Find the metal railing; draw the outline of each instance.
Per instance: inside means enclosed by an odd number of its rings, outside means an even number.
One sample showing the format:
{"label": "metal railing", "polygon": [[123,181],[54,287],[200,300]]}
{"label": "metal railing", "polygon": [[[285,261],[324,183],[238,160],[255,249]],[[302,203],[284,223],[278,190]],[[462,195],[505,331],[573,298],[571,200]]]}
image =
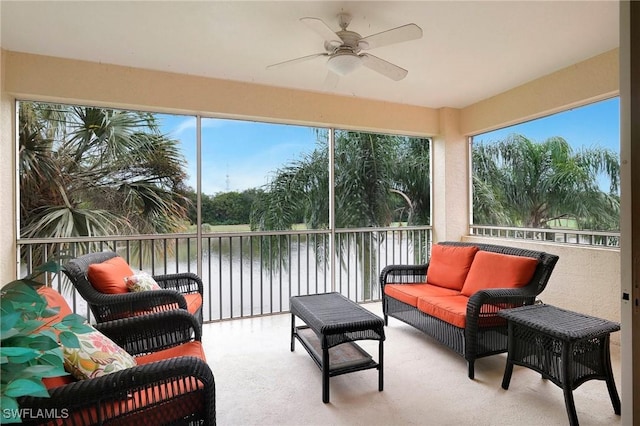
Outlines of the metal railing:
{"label": "metal railing", "polygon": [[[412,227],[368,228],[335,230],[335,238],[328,230],[315,230],[268,232],[203,233],[199,252],[197,234],[179,234],[77,238],[73,239],[24,239],[17,242],[21,260],[18,266],[18,276],[24,276],[36,265],[54,258],[63,263],[68,259],[90,252],[109,250],[116,252],[126,259],[133,269],[144,270],[154,275],[184,272],[194,272],[200,275],[204,284],[203,316],[205,321],[212,321],[288,312],[290,296],[333,291],[338,291],[357,303],[381,300],[378,278],[381,269],[390,264],[405,264],[426,263],[431,245],[431,226]],[[89,318],[90,313],[83,299],[77,294],[64,274],[46,278],[48,283],[63,294],[74,311]]]}
{"label": "metal railing", "polygon": [[472,235],[527,240],[539,242],[544,241],[575,245],[614,248],[620,248],[620,232],[587,231],[566,229],[517,228],[513,227],[487,226],[475,225],[470,225],[470,232]]}

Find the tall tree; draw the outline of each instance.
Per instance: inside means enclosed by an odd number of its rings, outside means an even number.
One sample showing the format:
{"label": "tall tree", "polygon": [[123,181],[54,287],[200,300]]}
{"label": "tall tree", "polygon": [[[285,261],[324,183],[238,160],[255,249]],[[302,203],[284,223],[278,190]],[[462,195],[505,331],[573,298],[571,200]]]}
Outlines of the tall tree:
{"label": "tall tree", "polygon": [[[336,131],[334,157],[335,227],[340,228],[381,227],[388,226],[395,221],[408,221],[412,224],[428,224],[430,202],[428,140],[397,136],[374,134],[362,132]],[[325,229],[329,227],[329,155],[327,138],[319,138],[317,150],[279,169],[253,206],[251,218],[252,229],[263,230],[288,230],[302,218],[307,227],[313,229]],[[349,244],[360,246],[355,252],[359,254],[358,263],[361,267],[366,298],[379,270],[374,257],[369,251],[376,246],[371,233],[365,233],[359,239],[339,238],[335,249],[351,252]],[[283,250],[287,245],[269,241],[262,245],[270,250]],[[319,245],[315,253],[321,257],[327,255]],[[264,258],[282,258],[276,255]],[[409,212],[402,216],[399,212]]]}
{"label": "tall tree", "polygon": [[184,161],[177,142],[160,133],[155,117],[149,113],[88,107],[22,102],[19,111],[20,223],[22,237],[62,237],[173,232],[180,228],[186,216],[187,200],[184,196],[186,175],[182,167]]}
{"label": "tall tree", "polygon": [[[335,184],[335,222],[337,228],[388,226],[396,219],[408,219],[411,224],[428,224],[430,207],[429,145],[427,140],[391,135],[384,135],[361,132],[336,131],[334,180]],[[254,205],[251,218],[252,228],[260,230],[288,230],[302,218],[310,229],[323,229],[329,227],[329,168],[327,137],[319,139],[318,146],[314,151],[278,169]],[[410,212],[404,216],[394,213],[399,207]]]}
{"label": "tall tree", "polygon": [[[599,147],[595,147],[574,151],[565,139],[558,137],[552,137],[540,143],[534,142],[521,135],[512,135],[507,139],[493,143],[474,143],[473,155],[474,223],[507,226],[511,225],[538,228],[548,227],[550,222],[559,219],[574,219],[580,229],[619,230],[619,159],[616,153]],[[602,179],[608,180],[608,192],[602,190],[599,185]]]}

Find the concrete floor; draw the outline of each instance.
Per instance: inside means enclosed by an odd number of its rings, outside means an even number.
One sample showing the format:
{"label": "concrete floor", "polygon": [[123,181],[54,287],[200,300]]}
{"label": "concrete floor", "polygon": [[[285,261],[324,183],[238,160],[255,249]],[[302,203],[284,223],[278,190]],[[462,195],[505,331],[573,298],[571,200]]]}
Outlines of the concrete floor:
{"label": "concrete floor", "polygon": [[[562,390],[550,381],[542,380],[539,374],[523,367],[515,366],[509,390],[501,389],[506,356],[501,354],[476,361],[475,381],[468,379],[465,360],[412,327],[392,318],[385,330],[384,391],[377,392],[377,370],[368,370],[335,377],[330,379],[330,403],[323,405],[321,395],[321,372],[298,342],[294,353],[290,352],[290,314],[282,314],[249,319],[227,321],[204,325],[203,341],[207,357],[216,379],[217,420],[219,425],[548,425],[567,425],[568,421]],[[621,425],[620,417],[615,415],[604,381],[594,380],[584,383],[573,392],[580,425]],[[620,365],[619,346],[611,345],[612,361],[617,386],[620,393]],[[377,358],[377,342],[364,341],[359,344]],[[381,316],[380,302],[363,305]]]}

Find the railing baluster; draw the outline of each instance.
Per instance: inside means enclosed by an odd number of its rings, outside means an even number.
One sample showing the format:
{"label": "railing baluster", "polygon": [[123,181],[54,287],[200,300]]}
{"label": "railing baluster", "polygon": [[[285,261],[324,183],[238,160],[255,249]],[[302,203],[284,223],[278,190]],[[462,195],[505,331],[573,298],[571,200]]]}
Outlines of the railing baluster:
{"label": "railing baluster", "polygon": [[260,265],[260,315],[264,314],[264,288],[263,275],[264,277],[263,266],[262,255],[264,252],[264,248],[263,243],[265,238],[261,236],[259,241],[260,255],[259,263]]}

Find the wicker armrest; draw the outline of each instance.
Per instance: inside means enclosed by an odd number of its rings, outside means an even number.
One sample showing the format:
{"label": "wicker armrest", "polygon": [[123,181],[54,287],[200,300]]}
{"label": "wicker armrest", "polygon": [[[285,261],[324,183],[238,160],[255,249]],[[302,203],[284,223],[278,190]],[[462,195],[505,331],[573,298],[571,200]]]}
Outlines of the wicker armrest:
{"label": "wicker armrest", "polygon": [[173,310],[99,323],[95,327],[132,355],[138,355],[153,352],[175,346],[195,340],[201,341],[201,329],[198,320],[185,310]]}
{"label": "wicker armrest", "polygon": [[[110,306],[115,310],[146,310],[151,309],[157,306],[162,306],[176,304],[182,309],[187,309],[187,302],[183,295],[174,290],[165,289],[153,290],[141,292],[133,292],[117,294],[113,294],[95,293],[91,299],[90,302],[103,306]],[[123,309],[114,309],[119,306]]]}
{"label": "wicker armrest", "polygon": [[466,329],[476,330],[482,320],[492,317],[497,317],[498,311],[502,309],[511,308],[528,304],[532,304],[535,300],[536,295],[535,290],[532,286],[528,286],[520,288],[501,288],[480,290],[472,295],[468,301],[467,306]]}
{"label": "wicker armrest", "polygon": [[381,271],[380,280],[381,287],[384,291],[384,287],[387,283],[400,284],[407,284],[422,283],[426,282],[426,277],[428,266],[428,262],[427,264],[409,265],[388,265]]}
{"label": "wicker armrest", "polygon": [[[205,424],[215,424],[215,385],[213,373],[204,360],[193,357],[178,357],[138,366],[100,377],[83,380],[51,389],[49,398],[23,397],[19,402],[21,408],[36,412],[41,409],[65,418],[68,423],[79,425],[128,423],[145,420],[153,424],[159,424],[164,421],[179,423],[181,419],[202,419]],[[23,424],[40,424],[43,418],[33,419],[23,418]],[[167,415],[177,417],[174,419],[166,419]]]}
{"label": "wicker armrest", "polygon": [[193,273],[177,273],[175,274],[158,275],[153,277],[161,287],[167,289],[172,289],[184,294],[196,293],[203,294],[203,284],[201,278],[197,275]]}

